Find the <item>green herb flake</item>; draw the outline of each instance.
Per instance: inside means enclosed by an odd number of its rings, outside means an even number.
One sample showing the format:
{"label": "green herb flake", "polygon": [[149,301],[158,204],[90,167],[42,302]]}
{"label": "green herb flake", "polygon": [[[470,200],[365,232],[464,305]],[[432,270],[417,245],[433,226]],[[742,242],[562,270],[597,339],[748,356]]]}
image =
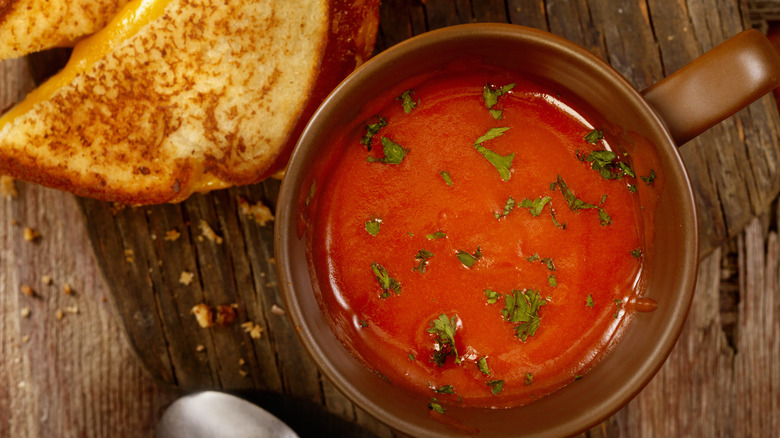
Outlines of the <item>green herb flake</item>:
{"label": "green herb flake", "polygon": [[647,176],[640,176],[640,180],[641,179],[648,185],[652,185],[656,178],[656,174],[654,170],[651,170],[649,175]]}
{"label": "green herb flake", "polygon": [[549,271],[555,271],[557,270],[555,266],[554,261],[552,258],[546,257],[541,259],[541,263],[545,265]]}
{"label": "green herb flake", "polygon": [[504,380],[489,380],[486,384],[487,384],[487,386],[491,388],[491,392],[495,395],[499,393],[503,390]]}
{"label": "green herb flake", "polygon": [[642,254],[642,253],[641,249],[637,248],[637,249],[630,251],[630,254],[637,259],[641,258]]}
{"label": "green herb flake", "polygon": [[454,387],[451,385],[444,385],[438,388],[432,388],[435,393],[442,394],[454,394],[455,392]]}
{"label": "green herb flake", "polygon": [[413,90],[405,90],[400,96],[395,99],[397,100],[401,100],[402,106],[405,113],[407,114],[411,113],[411,111],[417,107],[419,101],[415,101],[412,97]]}
{"label": "green herb flake", "polygon": [[628,184],[627,189],[628,187],[629,192],[634,193],[638,192],[637,191],[637,188],[635,184]]}
{"label": "green herb flake", "polygon": [[367,162],[377,162],[387,164],[399,165],[410,151],[410,150],[400,145],[385,137],[381,137],[381,142],[383,146],[383,150],[384,156],[379,158],[371,156],[367,157]]}
{"label": "green herb flake", "polygon": [[484,292],[486,297],[489,304],[495,304],[500,297],[499,293],[490,289],[485,289]]}
{"label": "green herb flake", "polygon": [[537,291],[528,289],[524,290],[513,290],[511,294],[505,294],[505,307],[501,312],[506,321],[516,324],[514,328],[516,336],[524,342],[527,340],[528,336],[533,336],[540,325],[539,308],[547,303]]}
{"label": "green herb flake", "polygon": [[581,375],[575,375],[574,377],[574,381],[580,380],[583,376]]}
{"label": "green herb flake", "polygon": [[530,386],[533,382],[533,377],[532,373],[528,372],[526,372],[524,380],[524,382],[526,386]]}
{"label": "green herb flake", "polygon": [[375,218],[370,220],[365,223],[365,228],[367,232],[371,235],[375,237],[377,236],[380,230],[381,219]]}
{"label": "green herb flake", "polygon": [[614,299],[613,301],[615,302],[617,309],[615,314],[613,315],[616,320],[618,317],[623,303],[621,299]]}
{"label": "green herb flake", "polygon": [[490,371],[488,367],[486,357],[481,357],[477,362],[478,369],[485,375],[488,376],[490,375]]}
{"label": "green herb flake", "polygon": [[476,261],[482,257],[481,249],[478,245],[476,252],[473,254],[460,250],[457,251],[457,256],[463,265],[470,268],[476,263]]}
{"label": "green herb flake", "polygon": [[441,414],[445,414],[445,408],[440,404],[438,402],[436,398],[432,398],[430,404],[429,402],[428,407],[431,411],[432,410]]}
{"label": "green herb flake", "polygon": [[594,307],[594,302],[591,294],[587,294],[589,295],[586,298],[586,306],[592,308]]}
{"label": "green herb flake", "polygon": [[540,256],[536,253],[532,255],[527,257],[526,258],[527,261],[532,262],[538,261],[540,260]]}
{"label": "green herb flake", "polygon": [[600,140],[604,138],[603,131],[596,129],[593,130],[586,135],[584,136],[584,140],[589,143],[594,144]]}
{"label": "green herb flake", "polygon": [[636,176],[634,171],[626,164],[621,161],[617,163],[621,170],[627,175],[633,178],[637,177]]}
{"label": "green herb flake", "polygon": [[607,198],[607,194],[603,194],[600,202],[600,205],[604,205],[605,201],[606,203]]}
{"label": "green herb flake", "polygon": [[408,357],[410,361],[415,361],[416,359],[415,355],[412,353],[410,353],[409,352]]}
{"label": "green herb flake", "polygon": [[497,169],[501,178],[505,181],[509,180],[511,175],[510,170],[515,153],[504,156],[482,146],[483,142],[494,139],[500,136],[505,132],[511,128],[508,127],[495,127],[489,129],[486,133],[478,138],[475,142],[475,149]]}
{"label": "green herb flake", "polygon": [[366,134],[361,138],[361,143],[366,146],[368,151],[370,152],[372,148],[372,144],[373,136],[377,134],[383,127],[387,126],[387,120],[378,115],[376,117],[378,121],[376,123],[368,124],[366,126]]}
{"label": "green herb flake", "polygon": [[503,118],[503,110],[493,109],[492,108],[498,101],[499,97],[509,92],[515,85],[514,83],[501,87],[496,87],[488,83],[485,86],[483,90],[483,96],[486,107],[493,118],[496,120]]}
{"label": "green herb flake", "polygon": [[426,234],[426,238],[429,240],[433,240],[443,238],[445,238],[447,234],[442,231],[437,231],[435,232],[430,234]]}
{"label": "green herb flake", "polygon": [[506,202],[504,206],[503,211],[502,213],[497,213],[499,212],[494,213],[494,218],[499,219],[505,217],[513,210],[516,204],[516,203],[513,197],[509,197]]}
{"label": "green herb flake", "polygon": [[554,274],[549,276],[548,277],[548,282],[551,287],[557,287],[557,281],[555,276]]}
{"label": "green herb flake", "polygon": [[361,328],[364,328],[369,326],[369,324],[366,320],[362,319],[360,319],[359,322]]}
{"label": "green herb flake", "polygon": [[566,223],[560,223],[557,219],[556,215],[553,208],[551,206],[550,211],[550,213],[552,221],[554,225],[555,226],[564,230],[566,229]]}
{"label": "green herb flake", "polygon": [[450,319],[444,312],[436,319],[430,322],[427,332],[435,335],[434,344],[434,351],[432,361],[440,367],[443,366],[448,356],[454,356],[456,365],[461,363],[457,350],[454,339],[457,323],[457,315],[453,315]]}
{"label": "green herb flake", "polygon": [[386,298],[390,296],[388,291],[392,291],[397,294],[400,294],[401,290],[401,285],[397,280],[391,277],[386,269],[381,265],[375,262],[374,261],[371,265],[372,270],[378,281],[383,292],[380,296],[382,298]]}
{"label": "green herb flake", "polygon": [[421,249],[415,256],[415,260],[418,264],[413,270],[420,273],[425,273],[427,267],[428,259],[433,257],[433,253],[425,249]]}
{"label": "green herb flake", "polygon": [[444,170],[440,171],[440,175],[446,184],[451,187],[453,186],[453,182],[450,175],[448,171]]}
{"label": "green herb flake", "polygon": [[563,194],[564,198],[572,211],[577,211],[583,209],[597,209],[599,212],[599,218],[601,226],[607,226],[611,224],[612,220],[610,215],[601,207],[593,204],[587,203],[576,197],[566,184],[559,174],[557,178],[557,183],[561,193]]}
{"label": "green herb flake", "polygon": [[307,196],[305,200],[305,206],[309,206],[314,197],[316,189],[316,180],[313,180],[309,188],[309,190]]}

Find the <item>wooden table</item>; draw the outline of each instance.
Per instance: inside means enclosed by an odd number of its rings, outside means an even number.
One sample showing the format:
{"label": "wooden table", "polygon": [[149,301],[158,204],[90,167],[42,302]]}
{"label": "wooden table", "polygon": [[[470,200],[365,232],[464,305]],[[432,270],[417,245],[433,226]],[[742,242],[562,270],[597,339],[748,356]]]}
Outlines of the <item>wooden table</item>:
{"label": "wooden table", "polygon": [[[262,226],[241,213],[241,200],[274,204],[279,182],[272,182],[195,197],[180,205],[142,208],[121,208],[18,182],[14,185],[18,195],[0,201],[0,436],[149,436],[164,408],[183,392],[207,387],[240,391],[309,435],[358,436],[394,436],[399,435],[352,405],[310,364],[286,317],[275,276],[271,225]],[[592,436],[773,436],[780,428],[780,297],[775,200],[780,189],[780,124],[774,99],[768,96],[680,149],[694,181],[700,215],[703,258],[693,307],[680,341],[662,370],[643,392],[612,418],[585,435]],[[546,1],[538,0],[384,0],[377,51],[426,30],[473,21],[510,22],[549,30],[579,43],[611,63],[639,89],[643,89],[745,27],[766,25],[749,3],[732,0],[646,1],[600,0]],[[0,62],[0,109],[13,102],[34,86],[28,59]],[[202,330],[188,311],[199,304],[237,304],[237,321],[229,326]],[[221,245],[201,237],[201,218],[224,240]],[[264,330],[256,340],[240,324],[250,322]],[[779,11],[767,2],[758,2],[765,15]],[[187,285],[180,282],[182,272],[192,272],[195,280]],[[166,232],[176,229],[182,236],[174,241],[165,240]],[[40,234],[32,240],[29,229]]]}

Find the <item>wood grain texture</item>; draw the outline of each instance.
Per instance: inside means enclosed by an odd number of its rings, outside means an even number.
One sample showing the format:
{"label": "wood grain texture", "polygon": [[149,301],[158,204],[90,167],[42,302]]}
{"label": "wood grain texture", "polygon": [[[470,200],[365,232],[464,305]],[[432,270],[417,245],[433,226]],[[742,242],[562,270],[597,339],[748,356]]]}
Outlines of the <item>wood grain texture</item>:
{"label": "wood grain texture", "polygon": [[[128,209],[17,182],[18,197],[0,202],[0,413],[0,436],[148,436],[164,407],[183,390],[218,388],[240,391],[291,423],[316,417],[319,430],[307,429],[311,437],[326,432],[342,436],[400,436],[356,407],[315,369],[284,313],[275,272],[271,223],[262,226],[241,212],[241,200],[275,206],[279,183],[273,181],[193,197],[182,204]],[[772,436],[780,427],[780,310],[777,229],[769,207],[780,189],[778,170],[780,122],[773,97],[766,97],[680,149],[696,191],[701,227],[703,257],[693,309],[678,344],[660,373],[641,394],[615,416],[582,436]],[[733,0],[572,0],[568,2],[532,0],[383,0],[377,52],[426,30],[475,21],[510,22],[548,30],[578,43],[609,62],[639,90],[649,86],[758,19],[749,2]],[[39,57],[32,72],[23,60],[0,62],[0,108],[6,107],[31,89],[41,66]],[[212,306],[237,304],[237,320],[228,326],[202,329],[189,310],[202,303]],[[22,233],[25,226],[37,227],[42,237],[34,243],[24,241]],[[263,329],[260,339],[252,338],[240,325],[249,321]],[[223,240],[220,244],[203,237],[202,220]],[[19,292],[22,284],[32,284],[39,294],[34,299]],[[720,306],[733,279],[738,278],[729,306]],[[724,262],[737,259],[733,277],[724,278]],[[73,285],[75,295],[60,294],[65,281]],[[190,284],[180,282],[183,271],[195,275]],[[177,240],[165,240],[171,229],[181,234]],[[42,275],[51,275],[52,285],[42,285]]]}

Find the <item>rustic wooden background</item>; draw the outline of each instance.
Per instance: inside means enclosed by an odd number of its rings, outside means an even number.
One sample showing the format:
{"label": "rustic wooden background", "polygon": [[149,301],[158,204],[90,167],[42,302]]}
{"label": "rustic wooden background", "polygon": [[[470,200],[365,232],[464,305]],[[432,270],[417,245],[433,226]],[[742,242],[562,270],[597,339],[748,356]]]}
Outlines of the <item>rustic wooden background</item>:
{"label": "rustic wooden background", "polygon": [[[18,182],[15,195],[0,200],[0,436],[150,436],[164,408],[184,391],[207,387],[240,390],[308,435],[397,436],[396,432],[376,422],[340,395],[307,359],[284,314],[274,271],[271,224],[261,226],[240,212],[239,199],[274,205],[278,181],[196,197],[180,205],[143,208],[121,208]],[[767,97],[680,149],[694,181],[702,229],[702,261],[693,308],[680,341],[662,370],[643,392],[615,416],[585,435],[595,436],[774,436],[780,428],[780,306],[776,199],[779,188],[780,123],[774,99]],[[767,18],[780,18],[780,3],[731,0],[580,0],[576,1],[508,0],[384,0],[381,9],[381,28],[376,51],[426,30],[473,21],[511,22],[546,29],[578,42],[611,63],[640,90],[671,73],[712,46],[747,27],[767,28]],[[17,100],[33,87],[41,58],[0,62],[0,109]],[[200,329],[189,312],[193,304],[238,304],[237,320],[227,328]],[[201,237],[200,220],[205,220],[223,240],[221,245]],[[265,330],[259,339],[254,339],[239,325],[249,321]],[[186,286],[178,282],[182,271],[194,273],[194,281]],[[167,231],[175,229],[182,234],[177,241],[164,240]],[[27,227],[41,234],[31,241],[25,239]],[[23,285],[33,288],[32,296],[23,292]]]}

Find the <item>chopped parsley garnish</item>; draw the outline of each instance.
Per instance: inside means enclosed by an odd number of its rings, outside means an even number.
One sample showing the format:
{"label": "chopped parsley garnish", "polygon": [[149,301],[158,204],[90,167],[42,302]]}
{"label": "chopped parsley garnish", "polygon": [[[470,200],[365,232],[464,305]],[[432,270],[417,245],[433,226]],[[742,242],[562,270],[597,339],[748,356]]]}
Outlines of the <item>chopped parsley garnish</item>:
{"label": "chopped parsley garnish", "polygon": [[484,86],[483,95],[486,107],[495,120],[498,120],[502,118],[503,114],[502,110],[495,110],[491,108],[498,102],[498,98],[511,90],[515,85],[514,83],[506,85],[502,87],[495,87],[489,83]]}
{"label": "chopped parsley garnish", "polygon": [[401,100],[404,112],[408,115],[418,105],[419,101],[414,101],[411,95],[414,91],[412,90],[405,90],[400,96],[395,99],[397,100]]}
{"label": "chopped parsley garnish", "polygon": [[554,274],[548,276],[548,282],[551,287],[557,287],[557,282],[556,278]]}
{"label": "chopped parsley garnish", "polygon": [[378,281],[383,292],[380,296],[382,298],[386,298],[390,296],[389,292],[392,291],[397,294],[400,294],[401,290],[401,285],[397,280],[391,277],[386,269],[381,265],[375,262],[374,261],[371,265],[372,270]]}
{"label": "chopped parsley garnish", "polygon": [[316,188],[316,180],[313,180],[312,183],[309,188],[309,191],[305,200],[305,205],[308,207],[310,203],[313,199],[315,194]]}
{"label": "chopped parsley garnish", "polygon": [[444,170],[440,171],[440,175],[446,184],[451,187],[453,186],[453,182],[450,175],[448,171]]}
{"label": "chopped parsley garnish", "polygon": [[511,175],[510,170],[515,153],[504,156],[482,146],[483,142],[494,139],[500,136],[505,132],[511,128],[508,127],[499,127],[495,128],[491,128],[483,135],[478,138],[475,142],[475,149],[495,167],[498,171],[500,176],[504,181],[508,181]]}
{"label": "chopped parsley garnish", "polygon": [[557,270],[555,266],[554,261],[551,257],[546,257],[541,259],[541,263],[545,265],[549,271],[555,271]]}
{"label": "chopped parsley garnish", "polygon": [[641,248],[640,250],[639,248],[631,251],[630,250],[630,254],[637,259],[641,258],[642,254]]}
{"label": "chopped parsley garnish", "polygon": [[447,234],[442,231],[436,231],[436,232],[429,234],[425,235],[428,240],[432,240],[436,239],[445,238]]}
{"label": "chopped parsley garnish", "polygon": [[553,223],[555,226],[564,230],[566,229],[566,223],[561,223],[557,220],[554,209],[553,209],[551,205],[550,212],[551,218]]}
{"label": "chopped parsley garnish", "polygon": [[636,185],[634,184],[629,184],[628,187],[629,192],[634,193],[636,193],[637,189]]}
{"label": "chopped parsley garnish", "polygon": [[435,393],[442,394],[454,394],[455,392],[454,387],[451,385],[444,385],[438,388],[432,388]]}
{"label": "chopped parsley garnish", "polygon": [[536,253],[532,255],[527,257],[526,256],[526,260],[530,262],[538,261],[540,260],[540,256]]}
{"label": "chopped parsley garnish", "polygon": [[540,197],[532,200],[527,198],[522,200],[519,206],[523,208],[528,208],[532,216],[536,217],[540,215],[544,208],[546,204],[551,201],[551,197]]}
{"label": "chopped parsley garnish", "polygon": [[487,382],[486,382],[488,387],[492,388],[491,389],[492,394],[496,394],[500,393],[503,389],[504,380],[491,380]]}
{"label": "chopped parsley garnish", "polygon": [[481,357],[477,362],[478,369],[485,375],[488,376],[490,375],[490,371],[487,364],[486,357]]}
{"label": "chopped parsley garnish", "polygon": [[524,380],[524,382],[526,386],[530,386],[533,382],[533,377],[532,373],[528,372],[526,372]]}
{"label": "chopped parsley garnish", "polygon": [[476,263],[476,261],[482,257],[481,249],[478,245],[476,252],[473,254],[460,250],[457,251],[457,256],[463,265],[470,268]]}
{"label": "chopped parsley garnish", "polygon": [[588,294],[587,298],[586,296],[586,306],[589,307],[593,308],[594,306],[594,302],[591,294]]}
{"label": "chopped parsley garnish", "polygon": [[601,207],[593,204],[587,203],[576,197],[563,180],[559,174],[557,180],[557,184],[567,203],[572,211],[577,211],[583,209],[597,209],[599,212],[599,218],[601,226],[607,226],[611,224],[612,220],[605,210]]}
{"label": "chopped parsley garnish", "polygon": [[385,137],[381,137],[381,142],[383,146],[383,150],[384,156],[380,158],[370,156],[366,158],[368,162],[375,162],[398,165],[402,162],[406,155],[410,150],[405,148],[402,146]]}
{"label": "chopped parsley garnish", "polygon": [[656,179],[656,175],[655,171],[651,169],[650,174],[647,176],[640,176],[640,180],[641,178],[647,185],[651,185],[655,180]]}
{"label": "chopped parsley garnish", "polygon": [[497,301],[500,297],[499,293],[490,289],[485,289],[484,292],[486,297],[489,304],[493,304],[497,302]]}
{"label": "chopped parsley garnish", "polygon": [[439,404],[437,399],[435,398],[430,399],[432,400],[428,405],[429,409],[444,415],[445,409],[441,404]]}
{"label": "chopped parsley garnish", "polygon": [[440,367],[444,365],[447,357],[454,356],[456,365],[461,363],[455,344],[454,338],[457,322],[457,314],[448,319],[447,314],[441,314],[438,318],[430,322],[430,327],[427,332],[435,335],[434,344],[434,352],[431,360]]}
{"label": "chopped parsley garnish", "polygon": [[366,134],[361,138],[361,143],[366,146],[368,151],[370,152],[372,148],[372,144],[373,136],[377,134],[383,127],[387,126],[387,120],[378,115],[376,117],[378,121],[376,123],[368,124],[366,126]]}
{"label": "chopped parsley garnish", "polygon": [[495,212],[494,215],[495,218],[498,219],[505,217],[512,211],[516,204],[516,203],[513,197],[509,197],[506,202],[502,213]]}
{"label": "chopped parsley garnish", "polygon": [[365,228],[368,233],[375,237],[377,236],[380,230],[381,219],[375,218],[370,220],[365,223]]}
{"label": "chopped parsley garnish", "polygon": [[416,359],[415,355],[412,353],[410,353],[409,352],[408,357],[410,361],[415,361]]}
{"label": "chopped parsley garnish", "polygon": [[367,326],[369,325],[367,321],[363,319],[360,319],[359,322],[361,328],[369,327]]}
{"label": "chopped parsley garnish", "polygon": [[622,305],[623,304],[621,299],[614,299],[615,304],[616,302],[617,309],[615,314],[613,315],[615,319],[617,319],[619,315]]}
{"label": "chopped parsley garnish", "polygon": [[586,135],[584,137],[585,141],[589,143],[594,144],[600,140],[604,138],[603,131],[596,129],[593,130]]}
{"label": "chopped parsley garnish", "polygon": [[539,308],[547,303],[541,298],[540,294],[533,290],[527,289],[525,290],[513,290],[511,294],[506,294],[505,297],[506,306],[501,312],[506,321],[516,324],[514,328],[516,336],[524,342],[527,340],[528,336],[533,336],[540,325]]}
{"label": "chopped parsley garnish", "polygon": [[421,249],[415,256],[415,260],[418,264],[413,270],[420,273],[425,273],[429,257],[430,258],[433,257],[433,253],[425,249]]}

